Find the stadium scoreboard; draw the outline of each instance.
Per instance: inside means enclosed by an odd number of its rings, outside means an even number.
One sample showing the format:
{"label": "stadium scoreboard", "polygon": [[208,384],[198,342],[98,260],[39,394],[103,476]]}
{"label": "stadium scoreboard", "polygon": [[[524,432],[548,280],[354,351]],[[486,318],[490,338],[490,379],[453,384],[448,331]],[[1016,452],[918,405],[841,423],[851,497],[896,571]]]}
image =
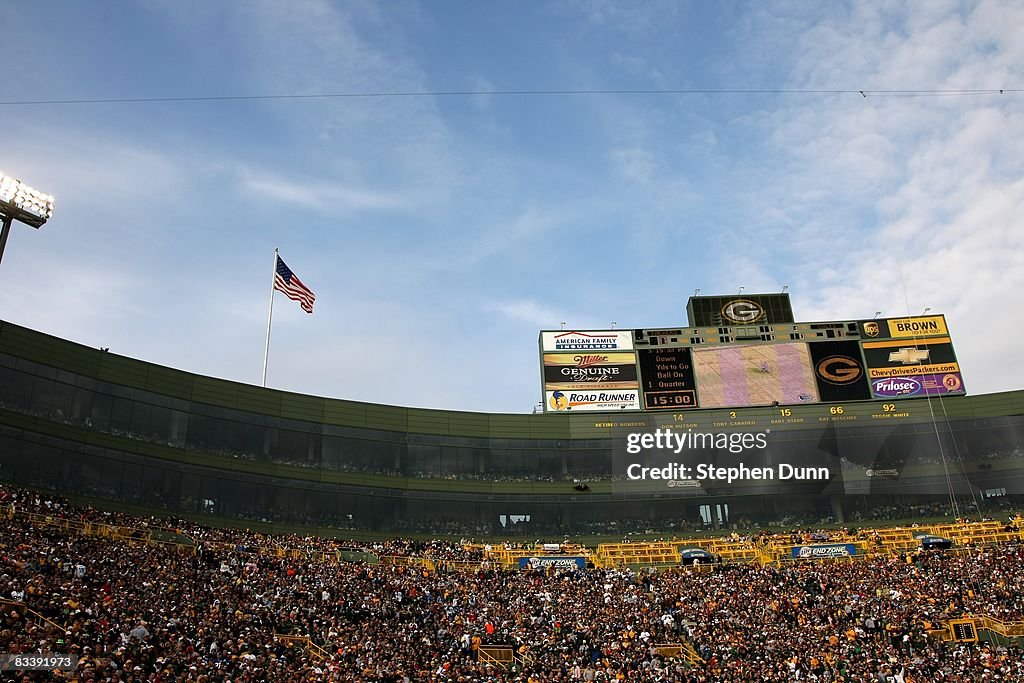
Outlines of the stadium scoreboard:
{"label": "stadium scoreboard", "polygon": [[786,293],[732,297],[691,297],[687,307],[691,325],[687,327],[625,330],[576,330],[542,331],[539,338],[545,412],[669,411],[792,406],[874,400],[888,402],[912,398],[966,394],[963,379],[943,315],[823,322],[795,323]]}

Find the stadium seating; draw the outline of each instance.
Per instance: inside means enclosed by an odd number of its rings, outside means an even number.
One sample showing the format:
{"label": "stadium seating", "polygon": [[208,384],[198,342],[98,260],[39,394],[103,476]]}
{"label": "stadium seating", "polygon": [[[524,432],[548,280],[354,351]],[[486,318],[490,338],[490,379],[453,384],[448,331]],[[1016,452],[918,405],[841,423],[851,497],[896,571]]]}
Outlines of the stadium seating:
{"label": "stadium seating", "polygon": [[[687,683],[733,680],[840,680],[971,681],[1024,681],[1024,656],[1017,645],[1024,636],[1024,541],[1019,524],[973,522],[897,529],[792,531],[787,533],[602,545],[594,552],[572,543],[511,546],[402,539],[357,542],[206,527],[181,520],[146,518],[74,506],[36,493],[0,487],[5,523],[0,529],[0,649],[13,652],[68,651],[80,655],[79,680],[144,680],[190,683],[197,680],[268,681],[449,681],[508,682],[588,679]],[[865,551],[852,557],[794,562],[790,551],[804,543],[849,544]],[[586,557],[596,568],[569,572],[560,566],[518,572],[518,559],[524,557]],[[923,552],[907,545],[919,533],[943,534],[957,543],[951,551]],[[719,563],[696,567],[679,567],[679,549],[693,546],[715,553]]]}

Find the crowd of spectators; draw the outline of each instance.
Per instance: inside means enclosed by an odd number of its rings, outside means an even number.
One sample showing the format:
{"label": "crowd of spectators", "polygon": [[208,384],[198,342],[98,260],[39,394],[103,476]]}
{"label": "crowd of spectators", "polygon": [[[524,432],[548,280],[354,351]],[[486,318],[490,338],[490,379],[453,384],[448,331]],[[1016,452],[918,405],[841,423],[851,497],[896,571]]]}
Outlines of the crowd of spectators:
{"label": "crowd of spectators", "polygon": [[[989,644],[949,644],[925,635],[929,625],[967,614],[982,614],[1003,620],[1024,620],[1024,546],[1014,543],[957,552],[922,553],[840,562],[806,562],[782,568],[732,565],[651,571],[612,570],[511,572],[489,566],[480,547],[441,541],[393,540],[349,545],[379,554],[480,562],[472,572],[430,572],[418,565],[341,563],[328,552],[348,543],[312,537],[270,536],[82,508],[29,492],[0,488],[3,510],[32,511],[50,520],[46,525],[14,514],[0,526],[0,595],[5,601],[0,622],[0,651],[67,653],[80,656],[75,680],[129,683],[226,683],[280,681],[543,683],[615,680],[668,683],[745,683],[749,681],[858,681],[866,683],[1024,681],[1024,652]],[[85,535],[54,523],[63,519],[148,528],[172,526],[195,544],[183,547]],[[486,662],[481,647],[504,644],[523,656],[507,669]],[[690,643],[702,661],[695,663],[656,655],[656,643]],[[323,660],[304,647],[288,648],[275,634],[303,635],[323,649]],[[253,553],[265,546],[306,549],[310,555]],[[50,674],[28,673],[21,680],[50,680]]]}

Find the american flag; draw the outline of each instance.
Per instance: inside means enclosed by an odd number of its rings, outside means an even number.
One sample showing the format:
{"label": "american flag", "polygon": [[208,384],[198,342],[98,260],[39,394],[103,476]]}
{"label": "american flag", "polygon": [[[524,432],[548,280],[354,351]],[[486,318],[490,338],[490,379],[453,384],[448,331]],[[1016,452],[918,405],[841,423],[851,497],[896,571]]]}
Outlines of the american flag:
{"label": "american flag", "polygon": [[311,315],[315,299],[315,294],[304,285],[278,255],[276,263],[276,270],[274,278],[274,289],[283,292],[287,297],[300,303],[301,308]]}

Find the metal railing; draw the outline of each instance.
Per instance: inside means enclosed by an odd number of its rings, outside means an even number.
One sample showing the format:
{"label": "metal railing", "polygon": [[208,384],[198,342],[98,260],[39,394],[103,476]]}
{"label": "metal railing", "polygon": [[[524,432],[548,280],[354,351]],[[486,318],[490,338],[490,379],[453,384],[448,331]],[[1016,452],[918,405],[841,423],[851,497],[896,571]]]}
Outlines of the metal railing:
{"label": "metal railing", "polygon": [[288,647],[293,647],[298,646],[305,650],[314,658],[320,661],[326,660],[329,654],[326,650],[315,643],[307,636],[302,636],[274,633],[274,639],[284,644]]}
{"label": "metal railing", "polygon": [[27,620],[31,620],[45,624],[54,630],[62,633],[67,631],[67,627],[59,624],[44,616],[30,607],[24,602],[0,599],[0,605],[4,608],[11,608],[22,611],[20,612]]}
{"label": "metal railing", "polygon": [[516,659],[515,653],[512,647],[508,646],[489,646],[481,645],[478,650],[478,662],[506,668],[511,664],[515,663]]}

